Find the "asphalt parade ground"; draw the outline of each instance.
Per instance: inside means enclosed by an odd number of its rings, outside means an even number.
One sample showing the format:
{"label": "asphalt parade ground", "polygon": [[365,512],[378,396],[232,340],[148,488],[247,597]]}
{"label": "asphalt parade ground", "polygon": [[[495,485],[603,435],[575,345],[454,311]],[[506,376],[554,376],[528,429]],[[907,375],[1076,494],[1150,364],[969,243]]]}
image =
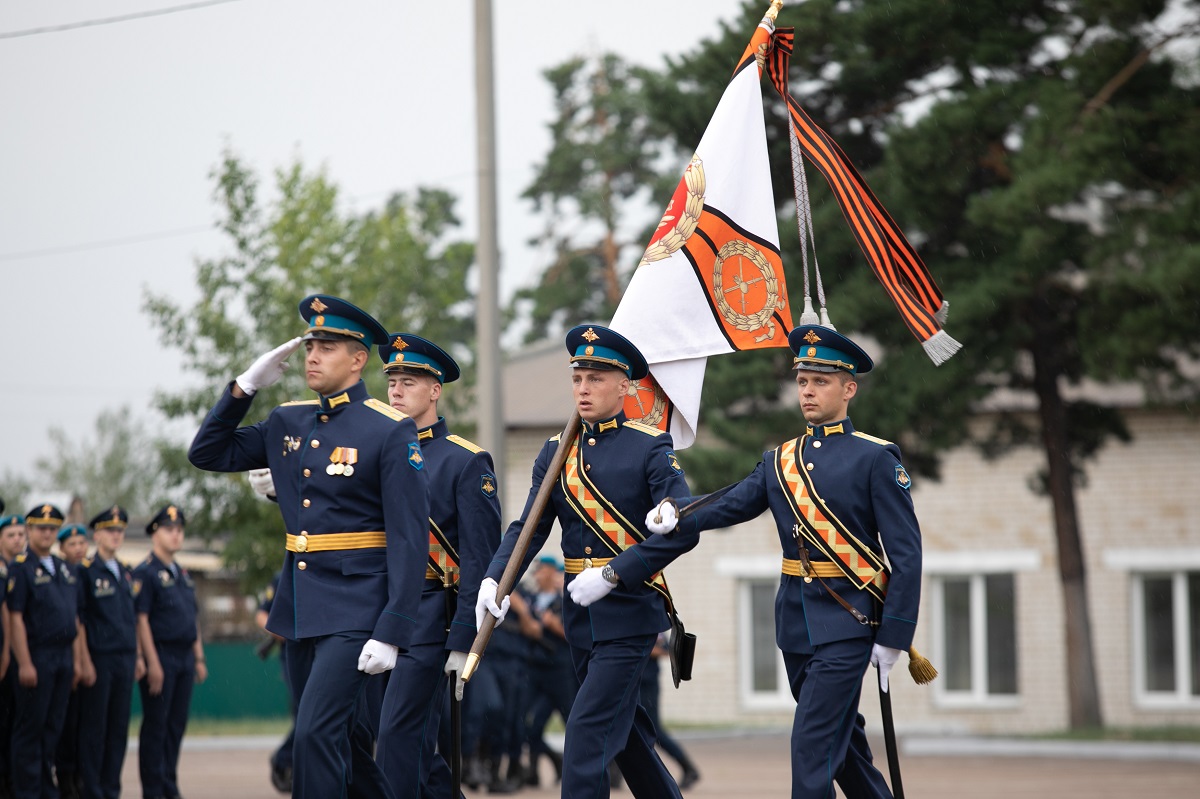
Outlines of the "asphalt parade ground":
{"label": "asphalt parade ground", "polygon": [[[1009,799],[1013,797],[1044,797],[1090,799],[1196,796],[1200,785],[1200,744],[1039,741],[953,738],[900,739],[902,776],[906,796],[912,799]],[[730,733],[676,734],[698,765],[702,779],[684,795],[698,799],[745,799],[749,797],[788,797],[790,790],[787,732]],[[274,737],[190,737],[185,739],[179,772],[179,787],[185,799],[271,799],[282,796],[269,785],[267,760],[277,741]],[[550,763],[542,759],[539,788],[524,788],[514,796],[555,797],[559,795]],[[131,746],[124,770],[122,798],[141,799],[135,746]],[[872,741],[878,764],[887,773],[881,741]],[[470,799],[492,795],[483,789],[465,792]],[[612,796],[630,796],[628,790],[614,789]]]}

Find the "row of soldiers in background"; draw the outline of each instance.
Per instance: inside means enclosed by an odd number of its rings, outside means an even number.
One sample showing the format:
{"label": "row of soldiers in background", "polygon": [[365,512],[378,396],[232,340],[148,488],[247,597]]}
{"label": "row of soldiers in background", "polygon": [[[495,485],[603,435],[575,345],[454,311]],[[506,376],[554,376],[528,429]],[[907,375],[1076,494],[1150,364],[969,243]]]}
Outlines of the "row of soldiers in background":
{"label": "row of soldiers in background", "polygon": [[205,660],[197,623],[197,606],[192,578],[174,559],[183,544],[185,518],[178,506],[165,505],[146,527],[154,551],[133,570],[117,558],[128,523],[128,512],[116,505],[96,515],[88,525],[69,524],[56,506],[42,503],[25,514],[0,517],[0,618],[4,634],[0,653],[0,798],[119,799],[134,683],[138,682],[143,714],[139,740],[139,767],[143,796],[149,799],[179,797],[176,770],[193,684],[206,678]]}
{"label": "row of soldiers in background", "polygon": [[[193,466],[216,472],[252,471],[276,499],[286,527],[284,564],[265,627],[286,641],[289,683],[297,703],[291,789],[295,797],[325,797],[364,792],[410,797],[450,795],[449,746],[438,744],[449,675],[457,676],[451,691],[461,701],[468,653],[484,609],[476,597],[496,605],[495,580],[511,552],[512,527],[502,541],[498,485],[489,453],[451,433],[436,409],[443,387],[460,373],[453,359],[433,343],[413,334],[389,334],[373,317],[343,299],[314,294],[299,303],[309,331],[261,356],[233,381],[199,428],[188,455]],[[663,535],[644,550],[650,563],[621,562],[629,580],[619,599],[600,605],[603,623],[589,629],[589,609],[564,609],[562,615],[576,696],[568,717],[562,781],[565,796],[587,784],[591,796],[606,793],[608,763],[626,753],[625,775],[636,796],[678,796],[678,789],[653,752],[654,730],[630,686],[637,685],[659,632],[668,629],[661,597],[643,582],[686,547]],[[630,373],[633,347],[598,325],[574,330],[568,340],[578,406],[588,435],[628,443],[589,451],[589,465],[627,485],[641,509],[658,502],[668,474],[685,488],[667,436],[647,447],[659,432],[625,420],[620,407]],[[474,685],[483,686],[491,669],[502,689],[472,688],[461,740],[478,756],[483,752],[480,716],[490,705],[511,716],[511,677],[523,669],[503,664],[502,644],[495,642]],[[303,345],[306,384],[319,398],[280,405],[258,424],[240,426],[256,392],[280,379],[289,356]],[[593,533],[581,534],[578,518],[564,534],[567,573],[579,574],[585,547],[603,546]],[[360,377],[376,345],[388,376],[388,405],[370,397]],[[520,734],[489,745],[492,764],[519,763]],[[645,475],[622,476],[630,458],[649,457],[653,448],[654,496],[647,491]],[[377,695],[380,675],[390,671],[379,710],[359,698]],[[502,781],[498,765],[487,780],[501,788],[521,770],[510,765]],[[533,498],[545,467],[542,453],[534,470]],[[597,401],[596,381],[611,370],[602,401]],[[652,757],[657,763],[653,780],[646,780],[643,766]],[[538,531],[542,542],[554,519],[548,513]],[[597,330],[604,332],[603,346],[592,347]],[[612,688],[622,700],[616,704],[604,695]],[[641,790],[669,783],[671,791]],[[522,565],[529,566],[540,540]]]}

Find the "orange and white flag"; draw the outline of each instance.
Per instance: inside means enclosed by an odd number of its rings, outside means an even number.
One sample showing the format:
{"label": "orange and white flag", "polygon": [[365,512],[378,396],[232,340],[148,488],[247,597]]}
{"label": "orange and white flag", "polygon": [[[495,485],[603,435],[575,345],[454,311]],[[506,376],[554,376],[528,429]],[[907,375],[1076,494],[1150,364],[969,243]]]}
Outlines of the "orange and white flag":
{"label": "orange and white flag", "polygon": [[763,347],[785,347],[792,324],[780,251],[776,212],[771,183],[760,79],[773,25],[764,19],[744,53],[612,319],[611,327],[634,342],[650,364],[651,376],[633,386],[625,407],[626,415],[671,432],[677,449],[694,443],[707,356]]}

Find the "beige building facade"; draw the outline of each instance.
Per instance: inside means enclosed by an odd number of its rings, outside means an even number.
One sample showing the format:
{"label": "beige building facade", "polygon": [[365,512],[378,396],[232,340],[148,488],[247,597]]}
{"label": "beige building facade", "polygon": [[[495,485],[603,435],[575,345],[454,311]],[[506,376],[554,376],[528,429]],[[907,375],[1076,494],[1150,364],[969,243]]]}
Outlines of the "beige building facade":
{"label": "beige building facade", "polygon": [[[933,685],[917,686],[903,673],[894,681],[893,702],[901,732],[1004,734],[1048,732],[1068,727],[1065,657],[1065,619],[1050,502],[1029,487],[1044,458],[1038,449],[1023,449],[990,462],[968,447],[945,454],[940,482],[916,477],[912,491],[925,542],[922,608],[915,644],[942,672]],[[1200,421],[1180,413],[1132,409],[1126,414],[1133,442],[1108,444],[1088,466],[1086,484],[1077,491],[1103,718],[1109,727],[1200,726]],[[780,567],[779,541],[768,514],[732,529],[704,532],[700,546],[668,568],[667,575],[685,624],[699,639],[693,680],[676,690],[664,684],[661,712],[668,721],[698,725],[779,726],[790,724],[794,709],[774,639],[773,603]],[[515,519],[526,501],[534,458],[548,437],[561,430],[571,409],[568,369],[561,345],[534,348],[513,358],[505,372],[507,451],[502,475],[504,519]],[[879,725],[873,669],[864,687],[862,706],[870,727]],[[546,545],[558,554],[556,538]]]}

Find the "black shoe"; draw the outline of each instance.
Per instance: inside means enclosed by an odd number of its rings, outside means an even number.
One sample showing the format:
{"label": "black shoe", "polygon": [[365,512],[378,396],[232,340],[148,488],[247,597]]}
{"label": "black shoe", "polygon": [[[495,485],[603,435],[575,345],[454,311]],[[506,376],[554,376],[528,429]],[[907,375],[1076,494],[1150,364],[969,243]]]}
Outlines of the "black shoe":
{"label": "black shoe", "polygon": [[700,774],[694,766],[689,765],[685,767],[682,778],[679,783],[679,789],[685,790],[693,786],[700,778]]}
{"label": "black shoe", "polygon": [[289,766],[282,766],[272,763],[270,773],[270,778],[272,786],[278,791],[289,795],[292,791],[292,768]]}

